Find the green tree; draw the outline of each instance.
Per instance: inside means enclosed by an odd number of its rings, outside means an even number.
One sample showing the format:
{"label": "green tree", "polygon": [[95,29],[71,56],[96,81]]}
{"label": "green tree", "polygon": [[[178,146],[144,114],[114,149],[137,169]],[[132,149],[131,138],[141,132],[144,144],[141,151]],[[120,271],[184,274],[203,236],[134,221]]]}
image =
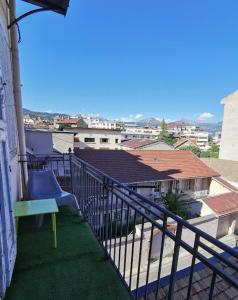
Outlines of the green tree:
{"label": "green tree", "polygon": [[181,197],[182,199],[183,194],[172,193],[168,193],[167,195],[162,198],[162,200],[165,205],[170,211],[183,218],[183,219],[187,219],[188,218],[188,214],[187,210],[185,210],[182,206],[181,201]]}
{"label": "green tree", "polygon": [[169,133],[167,129],[167,125],[164,119],[163,119],[160,125],[161,127],[161,131],[158,138],[162,141],[170,145],[172,145],[176,142],[176,138],[175,138]]}
{"label": "green tree", "polygon": [[201,152],[203,152],[196,146],[191,145],[189,146],[185,146],[180,148],[180,150],[184,150],[193,152],[196,156],[200,157],[201,156]]}

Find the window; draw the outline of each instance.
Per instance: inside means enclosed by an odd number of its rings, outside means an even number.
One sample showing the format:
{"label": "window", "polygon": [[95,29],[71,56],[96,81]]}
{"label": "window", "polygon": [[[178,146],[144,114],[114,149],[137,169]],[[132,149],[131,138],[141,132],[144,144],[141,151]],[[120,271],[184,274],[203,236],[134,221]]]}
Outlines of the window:
{"label": "window", "polygon": [[109,143],[109,139],[107,138],[101,138],[100,141],[100,143]]}
{"label": "window", "polygon": [[118,139],[115,139],[115,143],[117,144],[118,143]]}
{"label": "window", "polygon": [[95,138],[84,138],[84,142],[87,143],[94,143],[95,142]]}

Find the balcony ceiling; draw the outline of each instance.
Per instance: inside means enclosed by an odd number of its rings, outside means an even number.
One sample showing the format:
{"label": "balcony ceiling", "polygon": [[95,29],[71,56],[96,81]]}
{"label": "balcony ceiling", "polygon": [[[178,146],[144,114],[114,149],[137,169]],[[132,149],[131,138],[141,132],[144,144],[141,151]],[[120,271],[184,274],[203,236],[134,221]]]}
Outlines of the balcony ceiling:
{"label": "balcony ceiling", "polygon": [[21,0],[25,2],[26,2],[39,6],[43,8],[48,8],[53,11],[61,14],[66,15],[70,0]]}

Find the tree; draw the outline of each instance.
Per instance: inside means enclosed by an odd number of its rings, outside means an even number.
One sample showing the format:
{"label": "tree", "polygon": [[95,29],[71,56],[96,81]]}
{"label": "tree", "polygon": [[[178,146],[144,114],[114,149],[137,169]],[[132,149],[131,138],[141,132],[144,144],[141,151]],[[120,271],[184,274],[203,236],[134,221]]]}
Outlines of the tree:
{"label": "tree", "polygon": [[167,125],[164,119],[163,119],[160,126],[161,126],[161,131],[158,138],[159,138],[159,140],[163,141],[168,144],[171,145],[172,145],[176,142],[176,138],[175,138],[169,133],[167,129]]}
{"label": "tree", "polygon": [[180,148],[180,150],[184,150],[193,152],[196,156],[200,157],[201,155],[201,151],[202,153],[201,149],[200,149],[196,146],[191,145],[189,146],[185,146]]}
{"label": "tree", "polygon": [[210,158],[208,157],[214,158],[218,158],[219,156],[219,145],[214,144],[212,145],[211,145],[210,149],[206,151],[202,151],[201,153],[201,157],[204,158]]}
{"label": "tree", "polygon": [[183,218],[183,219],[187,219],[188,217],[188,212],[182,207],[181,200],[181,196],[182,198],[183,194],[172,193],[168,193],[166,196],[162,197],[162,200],[163,202],[170,211]]}

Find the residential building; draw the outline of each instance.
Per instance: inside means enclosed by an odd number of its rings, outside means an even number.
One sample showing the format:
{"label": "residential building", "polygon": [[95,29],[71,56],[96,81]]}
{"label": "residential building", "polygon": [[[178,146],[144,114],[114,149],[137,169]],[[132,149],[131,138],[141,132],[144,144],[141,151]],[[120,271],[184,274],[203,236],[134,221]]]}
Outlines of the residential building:
{"label": "residential building", "polygon": [[131,140],[126,140],[124,141],[120,144],[121,150],[130,150],[134,149],[141,150],[171,150],[174,148],[162,141],[151,139],[153,140],[147,139],[129,139]]}
{"label": "residential building", "polygon": [[235,91],[221,100],[221,104],[225,105],[224,106],[224,113],[223,118],[221,138],[220,146],[219,159],[238,161],[238,91]]}
{"label": "residential building", "polygon": [[212,177],[216,177],[220,175],[208,167],[198,158],[189,151],[159,150],[131,150],[125,151],[121,150],[113,151],[107,150],[101,151],[87,150],[85,151],[76,149],[75,152],[76,155],[112,177],[120,182],[129,186],[135,190],[140,194],[154,200],[159,200],[169,192],[175,192],[189,195],[192,200],[209,194],[210,185]]}
{"label": "residential building", "polygon": [[96,149],[119,149],[122,138],[120,130],[98,129],[100,128],[65,128],[65,131],[73,132],[75,133],[74,140],[74,148],[85,149],[91,148]]}
{"label": "residential building", "polygon": [[139,127],[135,127],[129,126],[131,127],[127,127],[123,128],[122,132],[121,132],[123,140],[124,139],[158,139],[159,134],[161,130],[157,128],[149,128]]}
{"label": "residential building", "polygon": [[85,117],[84,120],[85,122],[88,126],[88,128],[108,129],[112,130],[116,130],[121,129],[121,125],[117,122],[116,121],[112,121],[104,119],[97,117]]}
{"label": "residential building", "polygon": [[83,118],[79,117],[66,117],[62,115],[60,115],[54,118],[54,127],[55,129],[59,129],[67,127],[75,128],[79,127],[86,128],[88,127],[86,123],[84,122]]}
{"label": "residential building", "polygon": [[185,147],[193,146],[198,147],[196,141],[194,139],[182,138],[178,140],[177,141],[173,146],[175,149],[181,149]]}

